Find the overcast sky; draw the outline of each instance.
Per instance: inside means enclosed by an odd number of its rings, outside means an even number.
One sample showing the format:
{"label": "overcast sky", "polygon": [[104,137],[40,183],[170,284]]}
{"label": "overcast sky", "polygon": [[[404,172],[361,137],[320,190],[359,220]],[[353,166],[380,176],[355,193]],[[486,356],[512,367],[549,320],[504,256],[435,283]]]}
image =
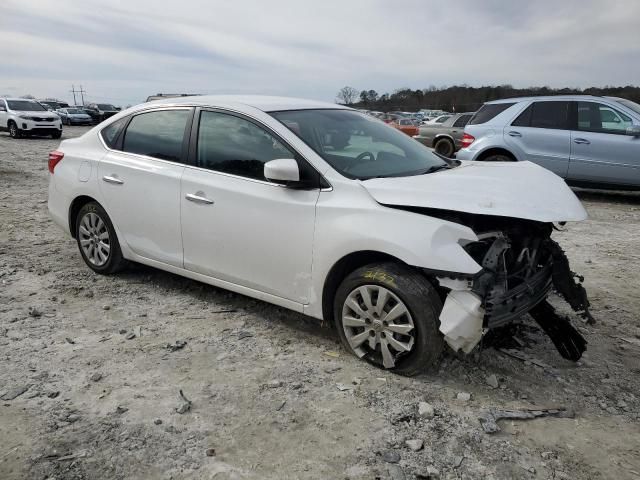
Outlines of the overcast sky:
{"label": "overcast sky", "polygon": [[345,85],[384,92],[403,87],[417,88],[455,84],[571,87],[640,84],[640,0],[538,0],[534,1],[472,0],[187,0],[0,0],[0,94],[19,95],[30,93],[39,98],[53,96],[71,101],[70,85],[83,86],[89,100],[110,102],[120,105],[135,104],[156,93],[253,93],[297,96],[333,101],[338,90]]}

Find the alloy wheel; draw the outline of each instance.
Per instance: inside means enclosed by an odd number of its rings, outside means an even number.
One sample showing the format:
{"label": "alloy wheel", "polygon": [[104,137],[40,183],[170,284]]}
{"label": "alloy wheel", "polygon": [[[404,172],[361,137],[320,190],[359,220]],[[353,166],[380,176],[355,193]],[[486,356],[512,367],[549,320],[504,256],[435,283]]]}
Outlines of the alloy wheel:
{"label": "alloy wheel", "polygon": [[111,243],[108,229],[106,224],[98,214],[92,212],[88,212],[81,218],[79,229],[79,242],[85,256],[90,263],[98,267],[102,267],[108,262],[111,249]]}
{"label": "alloy wheel", "polygon": [[386,368],[394,368],[398,360],[412,351],[415,341],[415,328],[413,320],[407,307],[398,296],[388,289],[379,285],[364,285],[356,288],[350,292],[344,303],[342,313],[342,324],[347,341],[358,357],[368,355],[381,360],[382,365]]}

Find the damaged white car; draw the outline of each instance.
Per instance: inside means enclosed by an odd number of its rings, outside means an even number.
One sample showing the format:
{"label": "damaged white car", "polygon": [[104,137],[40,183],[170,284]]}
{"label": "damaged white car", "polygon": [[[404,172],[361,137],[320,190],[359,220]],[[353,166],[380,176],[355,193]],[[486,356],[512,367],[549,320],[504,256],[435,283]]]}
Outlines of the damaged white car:
{"label": "damaged white car", "polygon": [[551,238],[554,223],[585,220],[587,212],[561,178],[529,162],[507,163],[460,162],[444,159],[411,138],[373,118],[338,105],[286,98],[202,96],[147,103],[117,114],[79,138],[64,141],[50,156],[49,209],[54,220],[77,241],[84,262],[97,273],[115,273],[132,260],[286,307],[335,324],[345,348],[374,365],[410,376],[437,362],[446,342],[453,350],[472,351],[487,331],[530,313],[553,340],[563,357],[578,360],[587,344],[565,317],[558,316],[545,299],[553,288],[576,310],[590,319],[586,294],[560,247]]}

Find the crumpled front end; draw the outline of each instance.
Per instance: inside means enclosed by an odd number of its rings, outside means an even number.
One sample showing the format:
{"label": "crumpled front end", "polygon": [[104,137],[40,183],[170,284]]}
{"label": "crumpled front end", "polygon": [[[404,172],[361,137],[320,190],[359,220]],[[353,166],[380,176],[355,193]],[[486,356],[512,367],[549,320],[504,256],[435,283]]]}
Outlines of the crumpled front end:
{"label": "crumpled front end", "polygon": [[472,277],[437,275],[440,285],[448,291],[440,318],[441,325],[440,329],[451,348],[469,353],[479,343],[486,331],[510,323],[529,312],[551,338],[563,357],[573,360],[578,360],[586,348],[586,341],[571,325],[568,318],[558,315],[547,301],[548,295],[553,288],[567,301],[574,310],[579,312],[589,321],[594,321],[588,311],[589,303],[581,281],[570,269],[567,257],[557,243],[551,239],[552,224],[515,219],[488,217],[472,217],[470,227],[477,233],[478,241],[465,244],[464,249],[483,269]]}

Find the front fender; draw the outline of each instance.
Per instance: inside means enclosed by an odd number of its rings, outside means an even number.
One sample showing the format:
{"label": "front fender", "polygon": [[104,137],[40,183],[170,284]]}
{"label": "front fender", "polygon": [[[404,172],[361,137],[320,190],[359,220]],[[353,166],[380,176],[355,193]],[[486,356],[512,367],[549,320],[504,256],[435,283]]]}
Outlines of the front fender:
{"label": "front fender", "polygon": [[318,202],[313,254],[313,281],[310,304],[307,313],[322,319],[321,299],[325,280],[332,267],[341,259],[354,252],[366,251],[383,253],[394,257],[409,265],[430,270],[453,272],[473,275],[482,269],[462,247],[466,242],[478,241],[475,233],[468,227],[425,215],[383,206],[372,200],[359,205],[332,204],[330,191],[325,197],[322,193]]}

